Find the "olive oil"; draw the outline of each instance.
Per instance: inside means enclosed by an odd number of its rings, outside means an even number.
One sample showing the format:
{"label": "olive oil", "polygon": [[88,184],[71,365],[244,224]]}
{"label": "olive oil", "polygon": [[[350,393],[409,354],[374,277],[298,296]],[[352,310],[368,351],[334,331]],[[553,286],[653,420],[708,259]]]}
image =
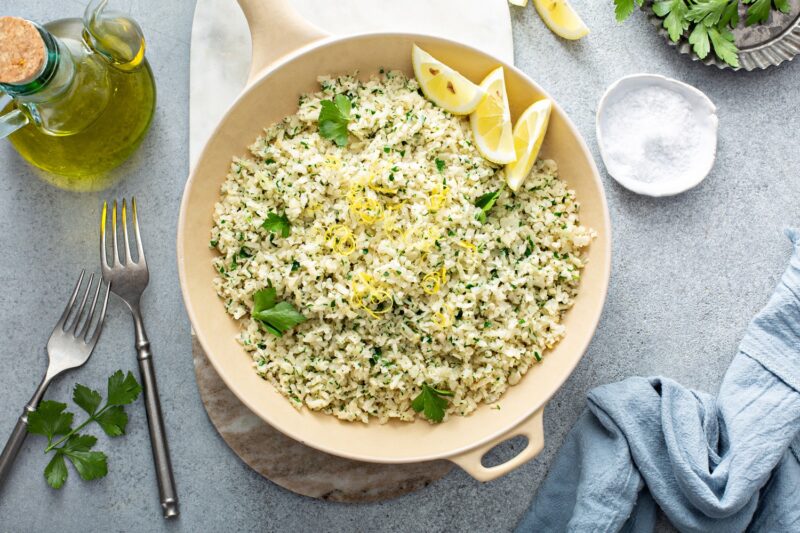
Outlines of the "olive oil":
{"label": "olive oil", "polygon": [[[104,176],[131,156],[144,138],[152,119],[156,101],[156,92],[152,72],[144,56],[144,42],[128,43],[113,31],[128,21],[122,18],[117,26],[110,25],[109,18],[102,21],[103,26],[89,27],[79,19],[65,19],[43,26],[53,38],[53,52],[49,60],[57,64],[47,84],[15,99],[6,111],[16,107],[27,116],[29,124],[10,134],[8,138],[20,155],[33,165],[65,179],[48,179],[58,185],[72,189],[92,189],[90,183]],[[67,79],[59,86],[59,75]]]}

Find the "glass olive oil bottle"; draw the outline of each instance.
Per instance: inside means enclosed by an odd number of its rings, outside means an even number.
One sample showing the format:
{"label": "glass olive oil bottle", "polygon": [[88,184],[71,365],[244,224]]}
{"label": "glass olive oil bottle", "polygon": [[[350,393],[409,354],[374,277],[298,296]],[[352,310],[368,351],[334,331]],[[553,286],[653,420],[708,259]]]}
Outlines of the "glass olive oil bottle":
{"label": "glass olive oil bottle", "polygon": [[[20,155],[32,164],[46,171],[66,178],[80,189],[79,180],[90,180],[104,175],[127,159],[140,144],[151,122],[155,106],[156,94],[152,72],[144,56],[145,45],[140,27],[128,17],[106,11],[107,0],[92,0],[83,19],[64,19],[41,26],[11,17],[0,18],[0,29],[5,28],[12,39],[4,39],[3,47],[18,45],[20,49],[19,60],[4,71],[0,64],[0,90],[6,94],[0,106],[5,108],[6,114],[0,117],[0,137],[7,136]],[[25,33],[28,39],[13,40]]]}

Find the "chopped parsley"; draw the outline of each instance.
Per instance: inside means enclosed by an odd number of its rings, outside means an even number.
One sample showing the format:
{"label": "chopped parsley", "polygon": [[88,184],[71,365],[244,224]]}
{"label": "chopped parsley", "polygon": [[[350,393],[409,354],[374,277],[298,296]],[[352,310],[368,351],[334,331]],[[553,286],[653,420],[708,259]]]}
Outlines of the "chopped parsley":
{"label": "chopped parsley", "polygon": [[445,169],[446,163],[442,160],[436,157],[435,162],[436,166],[439,173],[443,173]]}

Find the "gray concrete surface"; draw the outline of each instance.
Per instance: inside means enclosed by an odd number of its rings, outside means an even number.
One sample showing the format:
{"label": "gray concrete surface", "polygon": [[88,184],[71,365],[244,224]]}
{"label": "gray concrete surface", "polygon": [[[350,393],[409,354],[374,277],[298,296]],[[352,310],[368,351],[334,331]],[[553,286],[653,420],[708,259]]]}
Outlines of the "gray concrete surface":
{"label": "gray concrete surface", "polygon": [[[570,44],[550,35],[531,8],[513,11],[516,63],[549,90],[572,117],[596,154],[593,113],[604,87],[622,75],[644,71],[670,75],[699,87],[718,105],[720,118],[719,156],[712,174],[699,188],[672,199],[647,199],[628,192],[603,173],[613,224],[613,276],[603,319],[583,362],[545,410],[546,448],[540,457],[498,481],[481,485],[456,468],[448,477],[415,494],[378,504],[344,505],[316,501],[290,494],[253,473],[229,451],[207,420],[194,383],[188,325],[178,287],[174,243],[177,211],[188,168],[188,46],[194,2],[129,0],[128,5],[147,33],[149,57],[158,81],[159,101],[155,123],[139,154],[121,169],[122,182],[102,193],[78,194],[61,191],[42,181],[3,141],[0,145],[0,322],[4,343],[0,356],[0,438],[5,438],[45,367],[43,346],[78,270],[97,266],[98,208],[103,198],[136,195],[139,199],[152,282],[143,303],[155,354],[183,514],[180,520],[167,524],[160,517],[142,403],[132,406],[129,436],[111,441],[101,437],[100,446],[109,453],[110,474],[103,480],[86,484],[73,473],[61,492],[48,489],[41,473],[46,463],[41,438],[29,438],[11,477],[0,491],[0,531],[19,532],[53,529],[64,531],[507,531],[513,527],[531,500],[565,434],[582,409],[587,389],[633,375],[662,374],[702,390],[715,391],[748,321],[770,294],[790,251],[780,229],[798,222],[800,152],[797,147],[800,65],[790,64],[757,73],[721,71],[691,62],[666,46],[640,13],[621,27],[614,22],[611,1],[572,0],[594,32],[585,40]],[[64,401],[75,380],[99,388],[114,369],[135,369],[131,322],[119,303],[113,301],[105,334],[90,364],[56,383],[47,396]],[[4,0],[2,12],[43,20],[80,14],[83,2],[51,0]]]}

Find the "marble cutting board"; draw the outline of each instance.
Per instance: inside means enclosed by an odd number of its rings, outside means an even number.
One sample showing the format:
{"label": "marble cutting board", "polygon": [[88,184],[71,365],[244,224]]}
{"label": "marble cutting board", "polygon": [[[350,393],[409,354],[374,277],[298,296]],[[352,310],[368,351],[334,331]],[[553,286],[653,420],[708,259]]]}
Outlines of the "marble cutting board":
{"label": "marble cutting board", "polygon": [[[398,496],[423,487],[445,475],[453,467],[449,461],[399,465],[389,465],[358,462],[329,455],[290,439],[268,425],[248,410],[223,383],[207,359],[193,334],[193,355],[198,388],[210,420],[231,449],[250,467],[282,487],[307,496],[342,502],[374,501]],[[513,48],[510,17],[506,0],[292,0],[299,12],[320,28],[332,34],[345,34],[374,31],[405,31],[433,34],[471,44],[493,54],[509,63],[513,63]],[[250,43],[246,22],[235,0],[197,0],[191,41],[190,92],[190,165],[194,163],[215,126],[245,84],[249,67]]]}

